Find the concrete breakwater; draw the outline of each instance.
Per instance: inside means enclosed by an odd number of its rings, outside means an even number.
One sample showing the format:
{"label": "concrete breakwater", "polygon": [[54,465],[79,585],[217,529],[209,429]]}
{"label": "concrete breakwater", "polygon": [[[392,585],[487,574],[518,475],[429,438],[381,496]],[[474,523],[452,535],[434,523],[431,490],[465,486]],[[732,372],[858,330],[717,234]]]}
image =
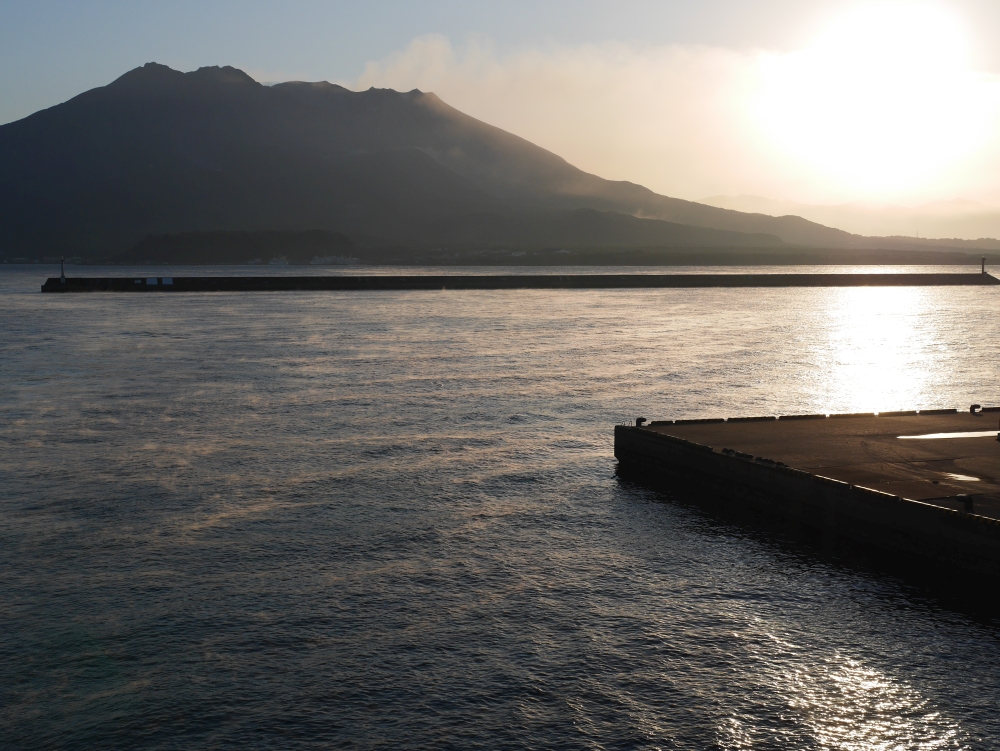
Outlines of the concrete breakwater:
{"label": "concrete breakwater", "polygon": [[689,288],[814,287],[997,285],[1000,280],[986,273],[810,274],[660,274],[492,275],[396,275],[160,277],[147,276],[115,277],[51,277],[41,286],[41,292],[202,292],[225,291],[381,291],[406,290],[596,289]]}
{"label": "concrete breakwater", "polygon": [[621,474],[688,490],[711,505],[721,504],[740,513],[819,533],[826,543],[840,540],[929,565],[938,573],[1000,583],[1000,445],[996,410],[962,412],[950,410],[872,415],[815,415],[655,422],[647,426],[615,426],[615,451]]}

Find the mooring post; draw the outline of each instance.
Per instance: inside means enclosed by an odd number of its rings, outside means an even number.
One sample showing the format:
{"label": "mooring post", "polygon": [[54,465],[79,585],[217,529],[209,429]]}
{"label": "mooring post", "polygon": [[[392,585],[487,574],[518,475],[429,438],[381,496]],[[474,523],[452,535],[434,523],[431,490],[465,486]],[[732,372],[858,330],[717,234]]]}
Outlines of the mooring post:
{"label": "mooring post", "polygon": [[61,283],[65,284],[66,280],[64,268],[64,263],[65,259],[63,255],[60,260]]}
{"label": "mooring post", "polygon": [[984,255],[982,258],[982,274],[985,274],[985,262],[986,258]]}

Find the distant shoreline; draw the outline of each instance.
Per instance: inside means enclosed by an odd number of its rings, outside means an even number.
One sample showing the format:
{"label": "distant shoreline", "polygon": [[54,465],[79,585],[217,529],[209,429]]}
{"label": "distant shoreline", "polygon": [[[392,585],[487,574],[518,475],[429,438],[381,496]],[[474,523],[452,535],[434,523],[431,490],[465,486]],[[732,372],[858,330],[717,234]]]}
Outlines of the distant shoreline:
{"label": "distant shoreline", "polygon": [[[393,266],[457,268],[466,267],[541,267],[564,266],[670,267],[695,266],[721,267],[744,266],[960,266],[979,267],[983,258],[990,267],[1000,265],[1000,252],[989,251],[969,253],[950,251],[856,251],[807,249],[775,252],[680,250],[668,249],[499,251],[412,251],[404,249],[354,250],[350,263],[314,263],[289,260],[287,264],[273,265],[266,259],[196,261],[189,258],[177,259],[66,258],[66,268],[85,266],[119,266],[160,268],[198,266],[218,266],[265,269],[290,268],[335,271],[348,268]],[[48,256],[43,259],[0,259],[0,265],[58,265],[59,259]]]}

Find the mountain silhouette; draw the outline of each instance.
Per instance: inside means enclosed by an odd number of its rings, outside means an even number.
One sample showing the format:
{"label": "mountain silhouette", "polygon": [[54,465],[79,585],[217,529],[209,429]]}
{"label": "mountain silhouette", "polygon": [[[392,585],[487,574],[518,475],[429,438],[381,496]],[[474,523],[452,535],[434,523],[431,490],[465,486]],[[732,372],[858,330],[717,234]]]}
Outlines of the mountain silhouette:
{"label": "mountain silhouette", "polygon": [[611,181],[583,172],[556,155],[518,137],[459,112],[431,93],[371,89],[357,93],[335,84],[294,82],[265,86],[233,67],[206,67],[187,74],[151,62],[64,103],[0,127],[0,254],[41,256],[59,253],[109,256],[122,253],[149,235],[215,231],[322,231],[352,234],[399,244],[505,244],[513,246],[694,247],[858,247],[864,238],[794,217],[744,213],[662,196],[630,182]]}

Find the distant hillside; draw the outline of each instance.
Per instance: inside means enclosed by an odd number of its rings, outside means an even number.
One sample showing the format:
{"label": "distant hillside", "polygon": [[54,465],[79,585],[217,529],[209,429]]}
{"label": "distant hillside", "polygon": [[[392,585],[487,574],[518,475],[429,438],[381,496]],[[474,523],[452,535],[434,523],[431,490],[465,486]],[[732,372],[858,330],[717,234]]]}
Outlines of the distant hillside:
{"label": "distant hillside", "polygon": [[345,235],[317,230],[306,231],[224,231],[183,233],[174,235],[150,235],[114,260],[131,263],[216,264],[245,263],[257,259],[267,263],[271,258],[283,256],[290,263],[307,264],[316,256],[352,256],[356,245]]}
{"label": "distant hillside", "polygon": [[458,246],[476,245],[486,247],[508,246],[521,248],[646,247],[677,248],[767,248],[784,247],[784,243],[776,235],[744,233],[686,225],[654,219],[640,218],[619,213],[584,209],[537,211],[515,209],[502,212],[471,213],[443,221],[430,228],[426,239]]}
{"label": "distant hillside", "polygon": [[780,201],[752,195],[714,196],[700,202],[715,207],[776,216],[794,215],[819,223],[861,235],[904,238],[910,243],[915,243],[919,235],[919,244],[940,247],[979,248],[1000,249],[1000,209],[969,201],[941,201],[912,208],[895,205],[856,203],[833,205],[811,205],[788,201]]}
{"label": "distant hillside", "polygon": [[210,231],[321,230],[413,247],[476,243],[530,247],[600,245],[604,247],[756,247],[788,245],[817,248],[915,248],[906,238],[886,240],[859,237],[798,218],[743,213],[661,196],[633,183],[609,181],[583,172],[554,154],[451,108],[432,94],[372,89],[357,93],[333,84],[293,82],[264,87],[238,69],[212,67],[185,74],[151,62],[110,83],[0,129],[0,255],[41,257],[62,254],[107,258],[120,255],[148,236]]}
{"label": "distant hillside", "polygon": [[[407,245],[414,251],[405,257],[415,257],[429,251],[446,255],[443,248],[434,248],[435,243],[450,246],[451,253],[485,249],[514,248],[547,250],[613,247],[619,250],[635,248],[684,249],[714,248],[759,249],[783,248],[784,244],[774,236],[737,233],[688,226],[606,212],[582,209],[571,211],[528,212],[466,214],[455,220],[443,220]],[[320,230],[304,231],[215,231],[149,235],[126,252],[113,256],[110,260],[133,263],[244,263],[256,258],[267,260],[275,256],[284,256],[293,264],[309,263],[315,256],[359,254],[368,258],[373,248],[394,246],[383,238],[363,238],[364,252],[347,236]]]}
{"label": "distant hillside", "polygon": [[[617,213],[582,210],[562,212],[539,212],[512,216],[494,215],[474,217],[466,227],[455,228],[463,240],[438,247],[388,244],[376,238],[360,237],[358,244],[343,235],[321,231],[231,231],[193,232],[170,235],[150,235],[111,261],[132,264],[226,264],[267,263],[271,258],[284,256],[290,264],[310,264],[315,257],[349,256],[368,264],[477,265],[634,265],[659,266],[706,265],[865,265],[926,264],[965,266],[978,270],[983,253],[990,268],[1000,264],[1000,254],[992,252],[961,253],[953,250],[877,250],[801,248],[782,244],[769,236],[759,236],[759,246],[727,244],[726,232],[627,217]],[[642,230],[633,234],[659,240],[657,233],[678,231],[675,242],[609,246],[601,240],[605,233],[618,232],[618,222],[637,223]],[[553,233],[572,242],[531,247],[515,242],[522,234],[535,238]],[[503,237],[507,242],[494,242]]]}

